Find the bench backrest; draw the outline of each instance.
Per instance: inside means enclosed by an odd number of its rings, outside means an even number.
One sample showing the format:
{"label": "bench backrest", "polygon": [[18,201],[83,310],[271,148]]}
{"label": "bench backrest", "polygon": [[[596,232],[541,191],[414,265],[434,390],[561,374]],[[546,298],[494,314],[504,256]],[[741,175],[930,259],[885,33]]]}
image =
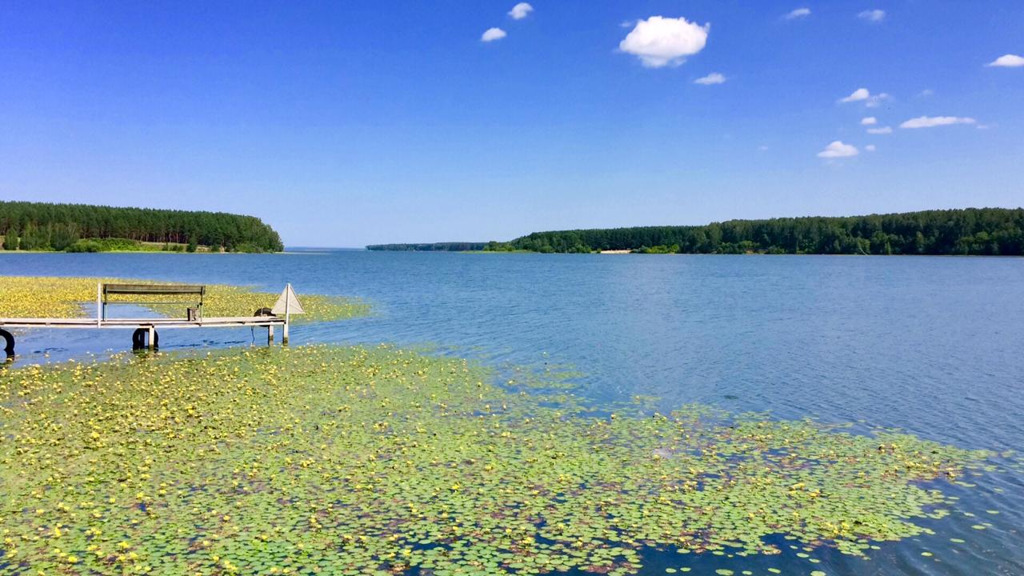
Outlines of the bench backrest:
{"label": "bench backrest", "polygon": [[203,296],[205,293],[205,286],[201,285],[167,284],[162,285],[156,284],[102,284],[102,291],[104,295],[112,294],[135,295],[196,295]]}

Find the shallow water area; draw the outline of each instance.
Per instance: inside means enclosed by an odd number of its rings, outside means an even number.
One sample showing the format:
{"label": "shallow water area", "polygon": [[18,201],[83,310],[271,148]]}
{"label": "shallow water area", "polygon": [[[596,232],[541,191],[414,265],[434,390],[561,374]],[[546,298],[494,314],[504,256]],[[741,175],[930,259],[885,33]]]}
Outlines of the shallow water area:
{"label": "shallow water area", "polygon": [[[300,292],[357,296],[372,302],[375,314],[367,318],[305,326],[292,332],[294,342],[437,344],[437,353],[480,358],[491,366],[572,367],[582,396],[597,404],[626,401],[637,395],[658,397],[661,412],[693,402],[739,412],[768,412],[776,419],[816,418],[825,423],[852,423],[859,431],[881,426],[902,429],[920,437],[965,448],[1004,451],[1024,446],[1023,402],[1018,392],[1024,371],[1018,343],[1024,341],[1024,261],[1017,259],[941,258],[622,256],[571,256],[338,252],[306,255],[0,255],[0,274],[133,277],[185,282],[251,284],[273,293],[290,281]],[[786,573],[914,574],[1021,573],[1024,565],[1018,545],[1024,520],[1024,478],[1017,457],[995,458],[1002,470],[957,479],[975,486],[948,485],[943,491],[960,499],[947,517],[926,522],[936,532],[881,545],[868,560],[839,555],[829,549],[786,551],[772,558],[644,553],[644,574],[691,566],[695,574],[721,569],[766,574],[772,566]],[[20,365],[127,349],[124,333],[38,330],[19,337]],[[262,335],[231,331],[161,333],[163,349],[260,343]]]}

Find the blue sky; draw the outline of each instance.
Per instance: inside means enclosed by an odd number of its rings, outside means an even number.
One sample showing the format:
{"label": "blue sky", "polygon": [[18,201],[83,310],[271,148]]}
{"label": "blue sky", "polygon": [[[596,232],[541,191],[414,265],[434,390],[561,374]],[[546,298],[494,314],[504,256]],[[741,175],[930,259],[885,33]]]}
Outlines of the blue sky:
{"label": "blue sky", "polygon": [[[513,1],[175,2],[58,2],[7,0],[0,4],[0,198],[211,210],[256,214],[276,227],[289,245],[356,246],[377,242],[509,239],[536,230],[664,224],[698,224],[735,218],[856,214],[974,206],[1024,205],[1024,65],[1024,8],[1021,0],[903,0],[803,2],[538,0],[512,17]],[[505,36],[485,43],[481,36],[497,27]],[[722,83],[695,83],[714,74],[725,77]]]}

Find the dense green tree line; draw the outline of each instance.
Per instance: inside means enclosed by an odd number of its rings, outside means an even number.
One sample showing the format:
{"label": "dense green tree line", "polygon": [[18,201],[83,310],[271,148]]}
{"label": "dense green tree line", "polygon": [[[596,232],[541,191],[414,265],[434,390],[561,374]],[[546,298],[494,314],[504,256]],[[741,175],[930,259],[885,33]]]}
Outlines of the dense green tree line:
{"label": "dense green tree line", "polygon": [[534,233],[506,243],[489,243],[485,249],[496,251],[517,249],[539,252],[573,253],[606,250],[627,250],[652,253],[739,253],[842,254],[999,255],[1024,255],[1024,209],[973,209],[939,210],[908,213],[844,217],[809,217],[762,220],[736,220],[700,226],[672,226],[558,231]]}
{"label": "dense green tree line", "polygon": [[0,201],[0,235],[5,236],[4,249],[45,250],[91,249],[108,244],[91,240],[122,239],[130,241],[186,245],[191,251],[200,245],[231,251],[282,251],[283,245],[277,232],[256,217],[210,212],[110,207],[74,204],[60,204]]}
{"label": "dense green tree line", "polygon": [[369,245],[366,248],[373,251],[452,251],[456,252],[467,251],[480,251],[484,250],[486,244],[482,242],[442,242],[438,243],[396,244]]}

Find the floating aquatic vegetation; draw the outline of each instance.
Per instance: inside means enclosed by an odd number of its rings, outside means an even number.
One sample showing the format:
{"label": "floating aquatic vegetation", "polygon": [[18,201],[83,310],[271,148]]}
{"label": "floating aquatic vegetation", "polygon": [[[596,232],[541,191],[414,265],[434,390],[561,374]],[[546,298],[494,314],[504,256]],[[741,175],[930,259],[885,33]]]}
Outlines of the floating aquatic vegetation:
{"label": "floating aquatic vegetation", "polygon": [[[70,277],[34,277],[0,276],[0,318],[31,317],[54,318],[71,318],[94,314],[90,305],[96,302],[97,282],[157,283],[144,281]],[[280,294],[255,291],[242,287],[226,285],[208,285],[204,301],[204,315],[209,316],[251,316],[258,309],[272,306]],[[370,311],[367,304],[356,299],[315,295],[301,295],[301,302],[307,314],[293,317],[294,322],[331,321],[367,315]],[[167,296],[138,296],[118,296],[116,302],[137,304],[149,307],[161,314],[184,316],[185,300],[175,305],[154,304],[166,300]]]}
{"label": "floating aquatic vegetation", "polygon": [[733,418],[697,405],[664,415],[643,416],[635,403],[597,411],[562,390],[549,397],[528,386],[489,384],[491,373],[462,359],[428,357],[400,350],[312,346],[289,349],[248,349],[187,356],[150,355],[85,365],[78,363],[16,369],[0,374],[0,574],[257,574],[308,573],[538,574],[569,570],[626,575],[641,570],[641,552],[650,548],[693,554],[777,555],[777,534],[808,549],[825,545],[850,555],[864,555],[879,541],[895,541],[928,531],[916,521],[944,516],[953,503],[940,488],[987,456],[899,434],[852,435],[808,421]]}

